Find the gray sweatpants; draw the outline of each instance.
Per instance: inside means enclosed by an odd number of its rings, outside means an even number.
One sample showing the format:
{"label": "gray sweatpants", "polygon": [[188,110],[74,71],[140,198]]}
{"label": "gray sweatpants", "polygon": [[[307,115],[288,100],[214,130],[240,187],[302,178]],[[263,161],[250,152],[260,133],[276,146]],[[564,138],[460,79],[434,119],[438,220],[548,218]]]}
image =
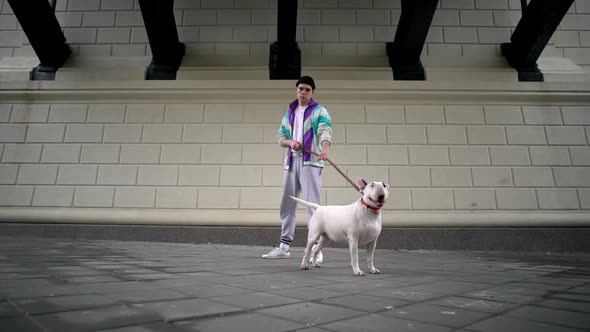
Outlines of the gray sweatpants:
{"label": "gray sweatpants", "polygon": [[[292,157],[292,163],[289,169],[284,171],[283,180],[283,194],[280,209],[280,217],[282,222],[281,243],[290,245],[294,237],[296,222],[297,202],[288,196],[298,197],[301,191],[303,194],[303,199],[320,205],[320,198],[322,185],[321,182],[321,168],[313,166],[303,166],[303,155],[297,154]],[[307,223],[309,224],[311,218],[315,210],[308,207],[308,216]]]}

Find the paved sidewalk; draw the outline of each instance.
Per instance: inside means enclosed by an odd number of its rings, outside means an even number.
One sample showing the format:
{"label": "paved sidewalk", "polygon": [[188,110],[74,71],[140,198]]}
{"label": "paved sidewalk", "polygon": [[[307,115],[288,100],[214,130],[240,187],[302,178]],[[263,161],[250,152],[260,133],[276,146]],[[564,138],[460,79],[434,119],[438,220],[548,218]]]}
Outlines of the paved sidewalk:
{"label": "paved sidewalk", "polygon": [[375,261],[382,274],[353,277],[350,267],[348,249],[325,248],[323,268],[299,271],[302,248],[294,248],[290,259],[264,260],[259,257],[272,247],[235,246],[0,237],[0,331],[115,331],[119,332],[238,331],[467,331],[590,331],[590,255],[543,253],[532,254],[506,253],[376,250]]}

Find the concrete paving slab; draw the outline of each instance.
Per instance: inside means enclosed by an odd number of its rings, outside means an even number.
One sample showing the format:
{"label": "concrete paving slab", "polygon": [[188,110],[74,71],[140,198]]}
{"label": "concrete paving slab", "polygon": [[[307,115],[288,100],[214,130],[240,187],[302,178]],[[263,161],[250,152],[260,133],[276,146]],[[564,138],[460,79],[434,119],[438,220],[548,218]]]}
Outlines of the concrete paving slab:
{"label": "concrete paving slab", "polygon": [[83,285],[79,285],[79,288],[81,288],[88,292],[97,293],[102,293],[122,291],[141,291],[148,290],[157,289],[157,287],[153,285],[147,283],[132,281],[121,280],[123,281],[113,282],[94,283]]}
{"label": "concrete paving slab", "polygon": [[329,298],[340,297],[348,295],[348,293],[338,292],[320,288],[316,287],[297,287],[299,288],[294,288],[275,291],[270,292],[270,293],[281,296],[284,296],[297,299],[304,301],[324,300]]}
{"label": "concrete paving slab", "polygon": [[308,326],[317,325],[340,320],[350,317],[361,316],[366,315],[363,312],[355,310],[310,302],[301,302],[277,307],[257,310],[258,312],[298,322],[302,322]]}
{"label": "concrete paving slab", "polygon": [[460,328],[482,320],[492,315],[488,313],[478,312],[463,309],[443,307],[424,303],[417,303],[381,313],[384,315],[398,317],[398,318],[424,322],[454,328]]}
{"label": "concrete paving slab", "polygon": [[64,277],[63,279],[65,283],[70,284],[85,284],[96,283],[111,282],[115,282],[124,280],[123,278],[110,276],[106,275],[89,275],[91,276],[68,277]]}
{"label": "concrete paving slab", "polygon": [[34,316],[34,320],[49,331],[93,331],[106,328],[140,324],[151,322],[155,322],[159,320],[158,316],[143,310],[123,305],[75,311],[70,311],[48,314],[43,314]]}
{"label": "concrete paving slab", "polygon": [[179,323],[178,325],[190,331],[210,331],[225,332],[248,331],[294,331],[307,326],[304,324],[254,312],[246,312],[226,317],[216,317],[206,318],[187,323]]}
{"label": "concrete paving slab", "polygon": [[585,284],[584,286],[575,287],[570,290],[572,292],[577,293],[581,293],[590,295],[590,286],[589,284]]}
{"label": "concrete paving slab", "polygon": [[468,310],[484,312],[489,313],[493,313],[497,314],[520,306],[519,304],[510,303],[506,302],[500,302],[485,300],[480,300],[471,298],[461,297],[448,297],[434,300],[429,302],[424,302],[430,304],[447,307],[454,308],[458,308]]}
{"label": "concrete paving slab", "polygon": [[561,309],[572,311],[576,311],[581,312],[590,313],[590,306],[587,302],[571,301],[556,299],[547,299],[542,301],[535,304],[536,305],[542,307]]}
{"label": "concrete paving slab", "polygon": [[112,300],[105,296],[97,294],[83,294],[79,295],[63,296],[37,298],[15,301],[15,304],[24,311],[30,314],[36,314],[56,312],[79,310],[83,309],[116,305],[115,301]]}
{"label": "concrete paving slab", "polygon": [[336,332],[355,332],[362,331],[389,332],[393,331],[400,332],[413,332],[417,331],[424,332],[451,332],[453,329],[443,326],[392,317],[383,316],[378,314],[371,314],[354,318],[339,321],[323,325],[320,327]]}
{"label": "concrete paving slab", "polygon": [[202,298],[206,298],[218,296],[231,295],[246,293],[251,291],[242,288],[219,284],[217,285],[209,285],[205,287],[201,286],[186,287],[178,288],[174,288],[170,289],[195,297]]}
{"label": "concrete paving slab", "polygon": [[47,331],[67,332],[90,331],[134,332],[243,331],[307,331],[311,332],[342,331],[503,331],[590,331],[588,317],[590,305],[590,253],[543,253],[376,250],[375,261],[382,274],[356,277],[352,275],[348,248],[325,248],[323,267],[305,271],[299,269],[303,248],[292,247],[292,259],[264,260],[259,256],[269,251],[269,247],[225,245],[198,245],[183,243],[129,242],[35,238],[0,237],[0,331]]}
{"label": "concrete paving slab", "polygon": [[0,326],[3,330],[13,332],[44,332],[42,328],[37,325],[31,320],[25,317],[12,317],[10,318],[0,319]]}
{"label": "concrete paving slab", "polygon": [[4,288],[14,288],[21,289],[29,287],[46,287],[51,285],[55,285],[60,279],[54,279],[48,274],[44,279],[38,278],[21,278],[3,279],[0,283],[0,291]]}
{"label": "concrete paving slab", "polygon": [[14,306],[10,304],[5,301],[1,301],[3,302],[0,302],[0,318],[4,318],[8,317],[17,316],[19,313]]}
{"label": "concrete paving slab", "polygon": [[145,309],[156,314],[166,321],[189,319],[194,317],[215,315],[224,314],[241,311],[240,307],[227,305],[205,299],[183,299],[179,300],[136,304],[131,304],[132,307]]}
{"label": "concrete paving slab", "polygon": [[[47,274],[31,274],[11,273],[2,273],[4,274],[0,274],[0,280],[4,280],[25,279],[44,278],[48,278],[50,276]],[[0,287],[2,287],[1,283]]]}
{"label": "concrete paving slab", "polygon": [[311,328],[307,328],[295,330],[298,332],[327,332],[330,330],[323,329],[316,327],[309,327]]}
{"label": "concrete paving slab", "polygon": [[551,308],[544,308],[530,305],[515,309],[509,312],[508,315],[517,317],[533,321],[548,323],[570,327],[584,329],[590,328],[590,315],[583,313]]}
{"label": "concrete paving slab", "polygon": [[105,293],[105,297],[106,296],[115,300],[126,302],[145,302],[162,301],[176,299],[189,298],[191,295],[170,289],[151,289],[149,290],[136,291],[124,292],[113,292]]}
{"label": "concrete paving slab", "polygon": [[503,285],[499,285],[486,289],[486,291],[491,292],[503,293],[510,294],[518,294],[523,295],[534,296],[538,297],[554,293],[558,291],[565,290],[569,288],[569,286],[557,285],[548,285],[540,283],[513,282],[512,282]]}
{"label": "concrete paving slab", "polygon": [[208,298],[213,301],[239,307],[245,309],[250,310],[276,306],[293,303],[300,302],[299,300],[287,297],[261,292],[256,292],[252,293],[248,293]]}
{"label": "concrete paving slab", "polygon": [[570,292],[560,292],[551,295],[548,297],[553,298],[562,299],[578,301],[590,303],[590,294],[582,294]]}
{"label": "concrete paving slab", "polygon": [[180,326],[172,324],[159,322],[157,323],[151,323],[143,325],[137,325],[111,329],[106,329],[98,330],[95,332],[191,332],[186,329]]}
{"label": "concrete paving slab", "polygon": [[535,302],[541,300],[541,297],[522,295],[518,294],[502,293],[494,291],[484,290],[479,291],[475,291],[463,294],[463,296],[468,297],[485,300],[503,302],[513,303],[520,304],[525,304]]}
{"label": "concrete paving slab", "polygon": [[522,280],[520,277],[516,278],[511,276],[505,276],[500,274],[492,273],[483,273],[478,271],[473,274],[464,274],[460,276],[453,276],[449,277],[449,280],[457,281],[461,281],[474,283],[487,284],[493,285],[504,284],[510,282]]}
{"label": "concrete paving slab", "polygon": [[529,332],[579,332],[584,330],[560,326],[553,324],[548,324],[505,316],[497,316],[472,325],[468,329],[469,331],[486,332],[510,331]]}
{"label": "concrete paving slab", "polygon": [[329,304],[338,306],[372,313],[390,310],[407,305],[408,302],[392,299],[366,295],[347,295],[345,296],[333,297],[333,298],[321,300],[321,303]]}
{"label": "concrete paving slab", "polygon": [[24,299],[44,297],[83,294],[93,293],[93,291],[89,289],[80,287],[79,285],[67,285],[59,284],[57,285],[54,284],[46,286],[39,286],[19,288],[0,288],[0,297],[14,299]]}

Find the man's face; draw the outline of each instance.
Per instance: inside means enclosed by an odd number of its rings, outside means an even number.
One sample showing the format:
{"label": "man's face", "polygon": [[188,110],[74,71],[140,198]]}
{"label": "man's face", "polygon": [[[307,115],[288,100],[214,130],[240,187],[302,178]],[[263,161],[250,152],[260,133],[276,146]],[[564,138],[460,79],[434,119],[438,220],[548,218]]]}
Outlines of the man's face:
{"label": "man's face", "polygon": [[310,85],[303,83],[302,83],[298,85],[296,89],[297,97],[298,100],[300,105],[307,105],[309,102],[314,91]]}

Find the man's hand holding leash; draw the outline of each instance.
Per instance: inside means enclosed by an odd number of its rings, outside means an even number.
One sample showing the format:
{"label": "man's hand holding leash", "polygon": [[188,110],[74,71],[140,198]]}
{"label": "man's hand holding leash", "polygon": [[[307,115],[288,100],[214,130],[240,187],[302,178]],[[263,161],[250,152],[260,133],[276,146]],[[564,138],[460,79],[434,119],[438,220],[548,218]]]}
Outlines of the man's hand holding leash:
{"label": "man's hand holding leash", "polygon": [[319,160],[328,160],[328,159],[330,155],[330,142],[326,141],[322,141],[322,151],[319,155]]}

